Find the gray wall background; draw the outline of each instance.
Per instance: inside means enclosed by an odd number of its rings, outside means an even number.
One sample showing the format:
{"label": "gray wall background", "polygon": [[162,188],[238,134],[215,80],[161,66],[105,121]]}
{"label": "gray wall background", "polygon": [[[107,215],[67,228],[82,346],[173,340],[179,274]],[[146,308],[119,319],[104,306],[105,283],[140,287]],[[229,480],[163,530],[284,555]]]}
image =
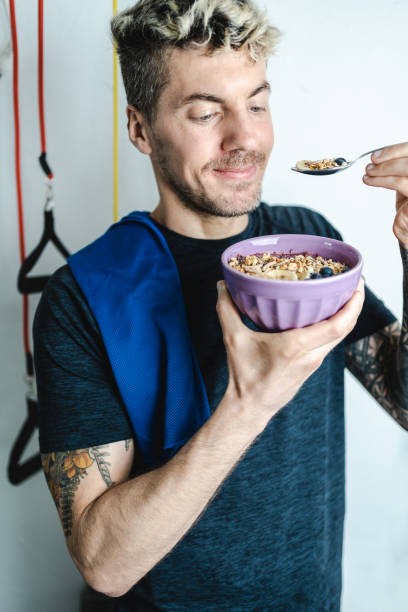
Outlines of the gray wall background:
{"label": "gray wall background", "polygon": [[[401,316],[401,269],[397,244],[392,232],[394,193],[370,188],[362,184],[364,161],[334,177],[313,178],[294,174],[288,169],[297,159],[342,155],[349,159],[379,146],[408,140],[407,103],[408,96],[406,31],[408,6],[403,0],[344,0],[338,3],[275,0],[265,4],[271,19],[285,34],[278,53],[269,66],[276,145],[265,177],[263,199],[270,202],[305,204],[321,212],[343,233],[344,239],[360,249],[365,259],[364,272],[367,282],[396,314]],[[1,387],[0,470],[1,510],[0,609],[9,612],[70,612],[78,610],[79,593],[84,583],[67,554],[56,511],[41,473],[15,488],[6,481],[8,453],[25,415],[24,361],[21,332],[21,300],[14,287],[20,259],[18,254],[12,106],[12,66],[10,58],[3,63],[0,84],[0,150],[1,306],[0,383]],[[45,91],[48,150],[55,177],[57,231],[73,252],[103,232],[112,221],[112,60],[109,33],[110,1],[45,2]],[[408,494],[406,484],[408,437],[351,377],[347,375],[346,408],[347,450],[347,513],[345,531],[343,612],[405,612],[408,607],[407,583],[408,563]],[[45,187],[37,160],[40,150],[37,102],[36,1],[16,0],[20,53],[20,103],[22,138],[22,175],[28,252],[36,245],[41,233]],[[120,84],[120,215],[134,209],[153,210],[158,195],[148,159],[139,155],[127,139],[124,92]],[[63,261],[50,250],[45,255],[35,272],[47,272],[59,266]],[[4,6],[0,4],[0,49],[7,40]],[[35,436],[27,455],[39,448]],[[120,9],[132,4],[121,0]],[[32,313],[37,300],[31,299]]]}

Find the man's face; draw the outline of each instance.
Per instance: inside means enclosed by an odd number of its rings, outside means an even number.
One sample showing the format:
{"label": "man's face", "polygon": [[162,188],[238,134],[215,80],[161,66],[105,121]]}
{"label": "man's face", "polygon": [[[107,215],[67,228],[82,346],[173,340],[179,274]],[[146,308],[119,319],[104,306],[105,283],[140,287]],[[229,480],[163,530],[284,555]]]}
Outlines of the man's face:
{"label": "man's face", "polygon": [[273,130],[269,107],[269,86],[266,79],[266,61],[252,62],[245,51],[230,51],[207,57],[198,50],[175,50],[171,53],[169,61],[169,83],[163,92],[158,103],[156,118],[150,130],[152,150],[151,157],[162,199],[176,200],[184,206],[201,214],[228,217],[238,216],[253,211],[260,203],[262,178],[273,146]]}

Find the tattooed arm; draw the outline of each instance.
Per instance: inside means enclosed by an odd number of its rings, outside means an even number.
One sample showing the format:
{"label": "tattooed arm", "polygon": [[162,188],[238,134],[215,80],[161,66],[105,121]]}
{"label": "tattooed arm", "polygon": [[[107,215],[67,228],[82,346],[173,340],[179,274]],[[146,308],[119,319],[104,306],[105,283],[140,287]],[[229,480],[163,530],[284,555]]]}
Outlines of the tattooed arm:
{"label": "tattooed arm", "polygon": [[401,327],[397,321],[368,337],[364,338],[350,345],[346,350],[346,363],[348,368],[353,374],[367,389],[378,402],[403,428],[408,430],[408,251],[401,248],[404,274],[403,295],[403,321]]}
{"label": "tattooed arm", "polygon": [[[72,535],[74,520],[83,508],[109,488],[128,478],[132,464],[134,448],[132,439],[125,441],[82,449],[50,453],[41,455],[42,463],[47,482],[57,508],[62,524],[65,537],[69,539]],[[81,485],[86,477],[86,482]]]}
{"label": "tattooed arm", "polygon": [[270,415],[257,414],[248,403],[241,405],[236,396],[226,392],[217,409],[192,438],[164,465],[129,479],[134,450],[133,440],[128,451],[124,441],[75,451],[58,452],[42,455],[44,470],[62,522],[68,549],[74,562],[87,583],[96,590],[117,598],[125,593],[170,552],[199,517],[247,448],[265,427]]}

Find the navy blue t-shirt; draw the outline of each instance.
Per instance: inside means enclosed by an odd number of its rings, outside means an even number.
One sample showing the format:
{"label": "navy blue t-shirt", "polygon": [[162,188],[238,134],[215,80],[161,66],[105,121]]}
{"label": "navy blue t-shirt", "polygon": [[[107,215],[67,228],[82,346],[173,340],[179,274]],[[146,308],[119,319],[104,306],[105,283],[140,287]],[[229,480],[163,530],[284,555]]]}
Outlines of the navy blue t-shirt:
{"label": "navy blue t-shirt", "polygon": [[[365,303],[354,331],[327,356],[321,366],[305,383],[295,396],[271,421],[232,472],[198,521],[167,556],[124,596],[117,601],[117,611],[170,610],[180,612],[247,612],[251,611],[296,612],[338,611],[340,606],[344,502],[344,388],[345,344],[372,334],[396,319],[367,287]],[[50,279],[39,304],[34,324],[35,363],[38,389],[40,449],[43,453],[90,447],[133,437],[131,426],[114,380],[97,324],[68,267],[64,266]],[[306,233],[341,239],[340,234],[318,213],[303,207],[261,205],[249,217],[248,227],[238,235],[216,240],[197,239],[179,234],[155,222],[165,237],[179,270],[190,333],[204,380],[211,409],[215,410],[225,393],[228,382],[227,358],[216,308],[216,281],[223,278],[220,261],[221,253],[231,244],[251,237],[276,233]],[[153,468],[144,464],[141,454],[136,452],[132,475]]]}

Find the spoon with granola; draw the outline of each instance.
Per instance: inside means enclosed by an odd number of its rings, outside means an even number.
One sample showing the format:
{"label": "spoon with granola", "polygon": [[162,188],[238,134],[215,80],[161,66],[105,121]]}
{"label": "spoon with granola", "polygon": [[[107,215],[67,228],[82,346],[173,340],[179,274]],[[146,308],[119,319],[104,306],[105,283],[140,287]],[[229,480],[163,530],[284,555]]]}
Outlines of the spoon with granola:
{"label": "spoon with granola", "polygon": [[352,161],[346,161],[346,159],[342,157],[334,158],[325,158],[321,160],[314,161],[306,160],[301,160],[296,163],[296,166],[291,168],[291,170],[305,174],[320,175],[332,174],[348,168],[361,158],[384,148],[383,146],[374,150],[364,153]]}

